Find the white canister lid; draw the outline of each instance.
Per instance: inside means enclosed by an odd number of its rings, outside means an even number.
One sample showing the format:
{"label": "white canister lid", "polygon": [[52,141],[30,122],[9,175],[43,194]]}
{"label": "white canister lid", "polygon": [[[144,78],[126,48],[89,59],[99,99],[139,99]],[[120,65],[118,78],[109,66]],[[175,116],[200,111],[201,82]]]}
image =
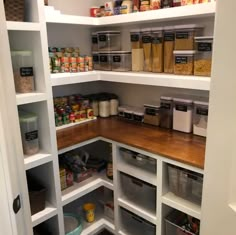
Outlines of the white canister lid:
{"label": "white canister lid", "polygon": [[201,25],[195,24],[188,24],[186,25],[178,25],[174,26],[175,30],[181,30],[188,29],[186,30],[196,29],[205,28]]}
{"label": "white canister lid", "polygon": [[170,96],[161,96],[160,98],[161,100],[165,100],[172,101],[174,99]]}
{"label": "white canister lid", "polygon": [[11,55],[14,56],[32,56],[32,51],[11,51]]}
{"label": "white canister lid", "polygon": [[181,98],[173,98],[173,101],[177,103],[178,102],[182,103],[191,104],[193,103],[193,100],[189,99]]}
{"label": "white canister lid", "polygon": [[197,41],[203,41],[208,40],[206,41],[211,40],[215,39],[214,38],[213,36],[197,36],[199,37],[195,37],[193,38]]}
{"label": "white canister lid", "polygon": [[196,54],[196,51],[194,50],[185,50],[187,51],[183,50],[177,50],[173,51],[174,55],[192,55]]}
{"label": "white canister lid", "polygon": [[144,28],[140,30],[142,31],[140,32],[151,32],[151,28]]}
{"label": "white canister lid", "polygon": [[152,32],[161,31],[163,30],[163,27],[155,27],[151,28]]}
{"label": "white canister lid", "polygon": [[119,34],[122,32],[118,31],[101,31],[97,32],[97,34]]}
{"label": "white canister lid", "polygon": [[141,30],[139,29],[134,29],[130,30],[130,33],[140,33]]}
{"label": "white canister lid", "polygon": [[163,29],[165,31],[173,31],[175,28],[175,26],[164,26]]}
{"label": "white canister lid", "polygon": [[205,101],[196,101],[198,100],[194,101],[195,106],[196,105],[200,105],[209,106],[209,102]]}
{"label": "white canister lid", "polygon": [[151,108],[160,109],[160,105],[156,105],[144,104],[144,108]]}

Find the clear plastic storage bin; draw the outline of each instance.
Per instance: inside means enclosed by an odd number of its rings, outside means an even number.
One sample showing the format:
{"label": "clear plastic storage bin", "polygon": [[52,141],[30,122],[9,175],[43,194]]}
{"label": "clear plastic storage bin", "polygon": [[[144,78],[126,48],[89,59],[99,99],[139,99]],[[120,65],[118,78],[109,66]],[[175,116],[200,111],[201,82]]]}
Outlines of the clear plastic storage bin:
{"label": "clear plastic storage bin", "polygon": [[195,45],[196,53],[194,59],[194,75],[201,76],[211,76],[212,57],[213,41],[213,37],[195,37]]}
{"label": "clear plastic storage bin", "polygon": [[206,137],[207,133],[207,129],[208,115],[208,110],[209,104],[208,102],[200,101],[194,101],[194,110],[193,127],[193,133],[196,135],[202,136]]}
{"label": "clear plastic storage bin", "polygon": [[120,212],[121,230],[123,231],[128,233],[126,234],[139,235],[156,235],[156,226],[153,224],[140,217],[129,211],[120,207]]}
{"label": "clear plastic storage bin", "polygon": [[112,57],[110,52],[102,52],[104,53],[99,53],[99,68],[100,70],[111,71],[112,69]]}
{"label": "clear plastic storage bin", "polygon": [[117,71],[122,72],[127,71],[131,71],[131,52],[129,51],[115,51],[117,52],[112,52],[112,71]]}
{"label": "clear plastic storage bin", "polygon": [[121,36],[120,31],[101,31],[96,33],[98,33],[98,50],[103,51],[120,51],[121,49]]}
{"label": "clear plastic storage bin", "polygon": [[201,35],[203,27],[199,25],[193,25],[189,24],[191,25],[181,25],[175,26],[175,50],[194,50],[194,40],[195,36],[197,36]]}
{"label": "clear plastic storage bin", "polygon": [[120,148],[120,153],[122,161],[123,161],[127,164],[138,167],[138,168],[142,168],[142,169],[147,171],[148,172],[152,172],[150,173],[156,174],[156,160],[147,156],[135,152],[124,148]]}
{"label": "clear plastic storage bin", "polygon": [[156,187],[152,185],[135,178],[123,173],[120,173],[121,185],[121,189],[123,197],[126,198],[145,210],[149,211],[152,213],[156,213]]}
{"label": "clear plastic storage bin", "polygon": [[202,194],[203,178],[202,174],[197,173],[177,167],[172,165],[168,165],[168,173],[169,187],[169,191],[173,192],[176,195],[183,198],[201,205]]}
{"label": "clear plastic storage bin", "polygon": [[189,99],[178,98],[174,98],[173,101],[174,101],[173,116],[173,129],[176,130],[188,133],[191,133],[192,131],[192,123],[193,105],[193,101]]}
{"label": "clear plastic storage bin", "polygon": [[93,59],[93,66],[94,70],[99,70],[100,68],[99,57],[99,53],[98,52],[94,52],[92,53]]}
{"label": "clear plastic storage bin", "polygon": [[31,155],[36,154],[39,150],[38,128],[38,118],[35,114],[31,113],[28,113],[23,111],[19,111],[19,115],[21,134],[23,149],[23,151],[25,155]]}

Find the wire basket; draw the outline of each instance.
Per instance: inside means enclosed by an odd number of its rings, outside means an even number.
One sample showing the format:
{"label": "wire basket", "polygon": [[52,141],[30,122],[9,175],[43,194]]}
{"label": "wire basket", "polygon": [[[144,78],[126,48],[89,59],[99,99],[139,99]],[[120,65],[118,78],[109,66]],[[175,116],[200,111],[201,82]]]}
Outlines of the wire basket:
{"label": "wire basket", "polygon": [[24,21],[24,8],[25,10],[24,4],[24,0],[4,0],[5,12],[7,22],[8,21]]}

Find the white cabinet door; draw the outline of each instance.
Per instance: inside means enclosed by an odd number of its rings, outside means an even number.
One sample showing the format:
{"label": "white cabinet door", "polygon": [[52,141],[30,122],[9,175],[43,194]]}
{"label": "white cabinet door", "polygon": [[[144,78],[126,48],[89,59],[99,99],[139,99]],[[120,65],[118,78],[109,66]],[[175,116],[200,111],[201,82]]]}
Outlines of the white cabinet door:
{"label": "white cabinet door", "polygon": [[210,105],[208,133],[205,166],[205,172],[201,224],[201,235],[236,235],[235,227],[236,223],[236,40],[236,13],[236,0],[231,0],[225,1],[217,0],[217,8],[215,28],[214,50],[213,61],[213,73],[211,85],[210,100]]}

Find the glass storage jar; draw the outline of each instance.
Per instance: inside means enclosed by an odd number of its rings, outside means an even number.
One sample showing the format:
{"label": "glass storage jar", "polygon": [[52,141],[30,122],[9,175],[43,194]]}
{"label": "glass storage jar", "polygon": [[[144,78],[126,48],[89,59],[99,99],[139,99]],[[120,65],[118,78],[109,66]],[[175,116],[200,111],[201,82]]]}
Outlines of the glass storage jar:
{"label": "glass storage jar", "polygon": [[148,72],[152,72],[152,47],[151,49],[152,44],[152,40],[151,29],[149,28],[145,28],[143,29],[142,30],[142,39],[144,59],[144,71]]}
{"label": "glass storage jar", "polygon": [[174,27],[170,26],[166,26],[165,28],[164,26],[164,72],[167,73],[173,73],[173,54],[175,42],[175,34]]}
{"label": "glass storage jar", "polygon": [[112,69],[112,60],[111,56],[112,57],[110,52],[101,52],[103,53],[99,53],[99,68],[100,70],[111,71]]}
{"label": "glass storage jar", "polygon": [[131,71],[131,52],[129,51],[113,51],[112,54],[112,71],[117,71],[122,72],[127,71]]}
{"label": "glass storage jar", "polygon": [[193,101],[190,99],[178,98],[174,98],[173,101],[174,101],[173,118],[173,129],[176,130],[187,133],[191,133],[192,131],[192,123],[193,105]]}
{"label": "glass storage jar", "polygon": [[35,89],[34,85],[34,81],[33,64],[32,51],[12,51],[11,53],[13,69],[15,86],[16,92],[21,93],[26,93],[33,92]]}
{"label": "glass storage jar", "polygon": [[19,111],[20,128],[21,132],[22,143],[23,147],[23,151],[25,155],[31,155],[36,154],[39,150],[38,128],[38,118],[35,114],[22,111]]}
{"label": "glass storage jar", "polygon": [[98,52],[94,52],[92,53],[93,61],[93,66],[94,70],[99,70],[100,68],[99,57],[99,53]]}
{"label": "glass storage jar", "polygon": [[101,51],[120,51],[121,49],[121,35],[120,31],[101,31],[96,33],[98,33],[98,50]]}
{"label": "glass storage jar", "polygon": [[174,74],[179,75],[193,75],[194,63],[194,57],[195,51],[174,51]]}
{"label": "glass storage jar", "polygon": [[152,28],[152,72],[156,72],[159,73],[163,72],[163,28],[161,27],[155,27],[157,28]]}
{"label": "glass storage jar", "polygon": [[92,51],[98,51],[98,36],[97,32],[95,32],[91,34],[92,49]]}
{"label": "glass storage jar", "polygon": [[173,118],[173,101],[172,97],[168,96],[162,96],[160,97],[161,105],[161,116],[160,125],[161,127],[170,129],[172,128]]}
{"label": "glass storage jar", "polygon": [[211,76],[212,55],[213,43],[213,37],[195,37],[195,44],[196,54],[194,58],[194,75],[201,76]]}
{"label": "glass storage jar", "polygon": [[181,25],[175,26],[175,50],[194,50],[194,37],[197,36],[202,33],[203,26],[191,24],[189,25]]}
{"label": "glass storage jar", "polygon": [[193,128],[193,132],[196,136],[197,135],[206,137],[207,133],[208,112],[208,108],[209,104],[207,101],[194,101],[194,107]]}

